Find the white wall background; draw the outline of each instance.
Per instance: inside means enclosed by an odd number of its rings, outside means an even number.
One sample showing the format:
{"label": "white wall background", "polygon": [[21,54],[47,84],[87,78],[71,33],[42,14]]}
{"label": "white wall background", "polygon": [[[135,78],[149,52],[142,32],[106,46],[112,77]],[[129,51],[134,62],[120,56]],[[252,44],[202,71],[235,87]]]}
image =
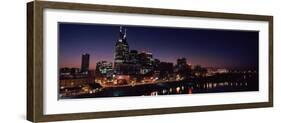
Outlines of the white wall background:
{"label": "white wall background", "polygon": [[[118,123],[118,122],[127,123],[133,122],[137,123],[150,122],[148,123],[162,122],[166,123],[173,122],[186,122],[193,123],[201,122],[216,123],[259,122],[280,122],[281,106],[281,78],[280,74],[281,62],[281,55],[278,54],[281,52],[281,35],[281,15],[280,2],[277,0],[87,0],[89,1],[93,1],[98,4],[120,5],[161,8],[179,9],[208,11],[254,14],[274,15],[274,87],[274,108],[246,109],[242,110],[220,111],[193,113],[188,113],[164,115],[145,116],[118,118],[112,118],[91,120],[69,121],[65,121],[68,123],[89,123],[93,122],[98,123],[109,123],[113,122]],[[1,58],[0,63],[0,88],[0,95],[1,99],[0,103],[0,122],[19,123],[29,122],[25,120],[26,104],[26,4],[27,0],[3,0],[0,4],[0,13],[1,17],[0,22],[0,51]]]}

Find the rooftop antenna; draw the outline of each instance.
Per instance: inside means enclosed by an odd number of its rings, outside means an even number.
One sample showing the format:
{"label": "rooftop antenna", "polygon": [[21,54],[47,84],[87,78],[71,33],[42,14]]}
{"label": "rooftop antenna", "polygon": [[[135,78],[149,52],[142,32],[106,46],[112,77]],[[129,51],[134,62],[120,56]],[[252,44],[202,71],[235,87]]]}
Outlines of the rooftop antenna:
{"label": "rooftop antenna", "polygon": [[120,26],[119,39],[121,40],[123,38],[122,27],[123,26]]}
{"label": "rooftop antenna", "polygon": [[122,26],[120,26],[120,32],[122,32]]}
{"label": "rooftop antenna", "polygon": [[126,37],[127,33],[126,35],[127,29],[125,28],[124,38],[126,38]]}

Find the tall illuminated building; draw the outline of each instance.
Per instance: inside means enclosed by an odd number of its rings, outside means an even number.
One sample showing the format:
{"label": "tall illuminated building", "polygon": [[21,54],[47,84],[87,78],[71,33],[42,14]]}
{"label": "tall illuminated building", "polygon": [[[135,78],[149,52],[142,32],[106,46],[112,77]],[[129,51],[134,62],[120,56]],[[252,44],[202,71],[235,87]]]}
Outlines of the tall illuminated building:
{"label": "tall illuminated building", "polygon": [[152,71],[153,69],[153,63],[154,61],[152,53],[144,51],[143,50],[140,54],[139,52],[139,60],[141,67],[140,73],[142,74],[146,74]]}
{"label": "tall illuminated building", "polygon": [[129,56],[129,62],[132,64],[138,64],[139,62],[138,51],[136,50],[131,50]]}
{"label": "tall illuminated building", "polygon": [[112,63],[110,62],[104,61],[100,61],[96,63],[96,72],[97,70],[100,74],[105,75],[109,74],[112,70]]}
{"label": "tall illuminated building", "polygon": [[129,46],[127,40],[127,38],[126,29],[123,30],[122,26],[120,26],[119,37],[115,45],[114,60],[114,64],[115,70],[117,74],[123,74],[124,72],[125,71],[121,69],[124,67],[127,67],[123,65],[127,65],[125,64],[129,62]]}

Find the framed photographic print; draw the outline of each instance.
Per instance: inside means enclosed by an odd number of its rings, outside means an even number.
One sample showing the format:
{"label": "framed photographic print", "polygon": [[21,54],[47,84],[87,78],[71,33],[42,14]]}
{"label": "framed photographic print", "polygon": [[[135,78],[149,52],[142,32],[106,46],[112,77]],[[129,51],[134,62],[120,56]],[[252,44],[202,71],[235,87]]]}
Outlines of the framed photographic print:
{"label": "framed photographic print", "polygon": [[40,122],[115,117],[178,113],[221,110],[267,107],[273,107],[273,16],[193,11],[133,7],[57,2],[35,1],[27,4],[27,53],[27,119],[34,122]]}

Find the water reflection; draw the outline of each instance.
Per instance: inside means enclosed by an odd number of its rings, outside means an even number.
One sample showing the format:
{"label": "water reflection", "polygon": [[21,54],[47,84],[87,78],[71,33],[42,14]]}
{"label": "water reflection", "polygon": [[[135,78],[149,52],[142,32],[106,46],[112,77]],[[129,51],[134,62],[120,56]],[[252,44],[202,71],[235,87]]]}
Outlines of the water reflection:
{"label": "water reflection", "polygon": [[[151,90],[151,92],[145,95],[155,96],[160,95],[178,94],[189,94],[196,93],[213,92],[218,92],[219,90],[227,92],[228,91],[242,91],[248,89],[248,82],[221,82],[217,83],[213,82],[205,82],[207,83],[200,84],[188,85],[184,85],[176,86],[172,88],[167,89],[165,88],[160,90],[154,89],[156,90]],[[161,86],[163,87],[163,83]]]}
{"label": "water reflection", "polygon": [[68,97],[73,98],[85,98],[106,97],[113,97],[132,96],[154,96],[165,95],[184,94],[188,94],[205,93],[224,92],[228,92],[249,91],[258,91],[258,88],[251,85],[250,86],[248,82],[227,82],[229,81],[221,82],[189,82],[184,81],[180,82],[158,83],[135,86],[123,87],[116,87],[97,89],[90,90],[89,93],[80,93],[77,95],[68,96]]}

